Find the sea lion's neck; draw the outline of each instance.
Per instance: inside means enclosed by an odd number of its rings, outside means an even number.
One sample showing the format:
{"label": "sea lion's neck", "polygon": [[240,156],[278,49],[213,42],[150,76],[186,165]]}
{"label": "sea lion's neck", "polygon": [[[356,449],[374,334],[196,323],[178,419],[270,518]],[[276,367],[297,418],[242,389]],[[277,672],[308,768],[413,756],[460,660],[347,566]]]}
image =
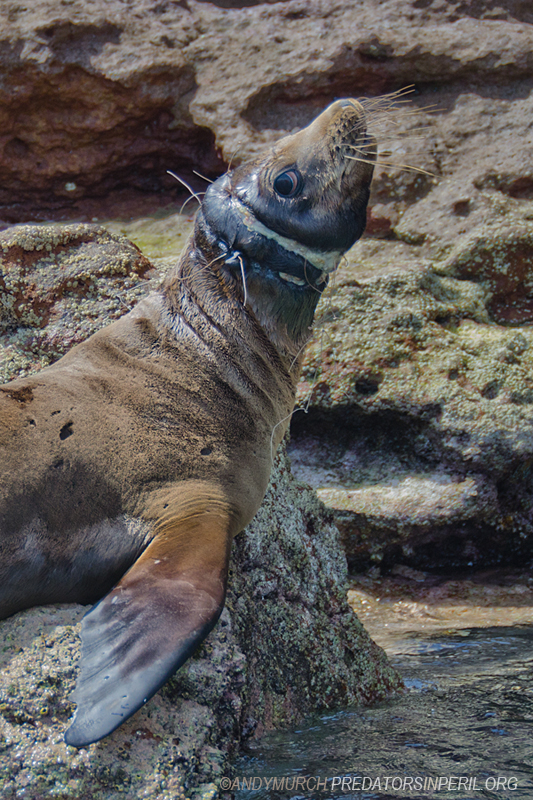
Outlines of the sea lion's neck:
{"label": "sea lion's neck", "polygon": [[269,275],[262,264],[260,268],[242,251],[233,253],[213,232],[200,212],[193,235],[179,263],[163,283],[163,293],[170,312],[181,315],[185,312],[184,299],[187,294],[199,308],[218,325],[235,332],[253,328],[256,336],[258,327],[292,374],[298,373],[304,346],[310,336],[313,317],[320,294],[315,288],[303,292],[281,285],[279,280]]}

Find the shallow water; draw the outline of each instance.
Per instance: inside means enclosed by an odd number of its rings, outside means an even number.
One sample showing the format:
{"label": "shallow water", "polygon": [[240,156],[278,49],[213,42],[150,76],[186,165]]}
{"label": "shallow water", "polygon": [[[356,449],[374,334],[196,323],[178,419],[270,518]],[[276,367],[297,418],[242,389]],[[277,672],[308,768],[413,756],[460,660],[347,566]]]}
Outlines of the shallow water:
{"label": "shallow water", "polygon": [[[269,734],[249,745],[246,753],[235,765],[235,776],[255,779],[255,789],[240,789],[234,793],[237,800],[334,798],[376,800],[394,798],[453,798],[459,800],[486,798],[533,800],[533,628],[531,583],[526,577],[492,574],[465,581],[437,579],[414,572],[410,580],[398,576],[385,580],[355,580],[350,597],[371,633],[385,649],[405,680],[406,692],[391,702],[369,709],[348,709],[309,718],[297,729]],[[277,777],[277,787],[267,779]]]}

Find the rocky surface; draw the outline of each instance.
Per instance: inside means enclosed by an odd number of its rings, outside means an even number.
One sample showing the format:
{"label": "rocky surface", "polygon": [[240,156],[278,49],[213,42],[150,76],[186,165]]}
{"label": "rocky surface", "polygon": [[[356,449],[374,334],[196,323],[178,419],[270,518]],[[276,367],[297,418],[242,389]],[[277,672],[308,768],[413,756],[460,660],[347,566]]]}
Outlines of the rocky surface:
{"label": "rocky surface", "polygon": [[338,531],[313,492],[294,481],[288,464],[282,458],[271,477],[271,488],[256,517],[242,537],[236,539],[229,604],[238,641],[247,658],[246,720],[249,727],[261,729],[299,721],[313,710],[370,703],[400,687],[397,678],[346,603],[345,558],[339,545]]}
{"label": "rocky surface", "polygon": [[[162,690],[130,721],[104,742],[77,750],[64,744],[63,735],[74,708],[68,697],[74,686],[79,645],[79,622],[85,610],[81,606],[63,607],[56,606],[24,612],[0,623],[2,647],[0,697],[0,798],[25,798],[58,797],[76,800],[92,797],[96,800],[139,797],[172,800],[191,796],[191,786],[198,786],[198,796],[208,799],[215,794],[215,780],[225,767],[231,740],[227,728],[236,727],[239,708],[227,698],[242,687],[244,657],[235,644],[227,612],[203,653],[185,668],[191,679],[199,683],[195,698],[178,698],[168,689]],[[201,682],[210,684],[212,696],[218,692],[215,703],[208,707],[200,689]]]}
{"label": "rocky surface", "polygon": [[228,759],[242,740],[263,730],[297,721],[311,711],[382,700],[400,688],[401,682],[382,651],[368,636],[346,601],[346,567],[336,531],[311,491],[294,482],[283,455],[277,461],[270,489],[256,520],[235,541],[227,606],[217,627],[191,660],[142,710],[102,742],[77,750],[64,744],[63,735],[74,708],[69,699],[76,678],[79,647],[78,624],[85,609],[79,606],[32,609],[0,622],[0,798],[35,798],[57,796],[62,798],[104,800],[128,799],[171,800],[192,796],[209,800],[216,796],[220,779],[229,773]]}
{"label": "rocky surface", "polygon": [[355,247],[336,279],[305,368],[305,378],[300,387],[300,400],[311,408],[307,417],[298,413],[294,418],[292,453],[296,474],[316,487],[325,503],[335,509],[352,565],[357,569],[379,564],[387,569],[396,563],[430,569],[520,562],[533,556],[533,486],[531,477],[533,417],[533,318],[528,286],[533,277],[531,202],[510,201],[501,222],[476,226],[439,260],[420,247],[414,258],[413,247],[391,242],[386,246],[366,241]]}
{"label": "rocky surface", "polygon": [[[256,518],[235,541],[226,609],[221,621],[195,657],[142,710],[106,740],[78,751],[65,745],[62,737],[74,709],[69,697],[75,681],[81,606],[29,610],[0,623],[0,798],[38,798],[52,796],[75,799],[112,800],[116,798],[172,800],[191,795],[209,800],[216,795],[219,780],[228,770],[228,759],[241,740],[265,729],[298,721],[310,711],[381,700],[400,688],[401,682],[380,648],[371,641],[346,601],[346,563],[334,524],[314,494],[292,478],[284,451],[276,459],[269,491]],[[0,233],[0,273],[2,305],[0,352],[6,378],[26,373],[60,356],[64,349],[121,314],[160,280],[150,262],[128,241],[97,226],[79,224],[67,226],[22,226]]]}
{"label": "rocky surface", "polygon": [[404,238],[431,237],[434,228],[441,237],[441,222],[454,215],[457,230],[467,224],[466,217],[486,215],[481,195],[488,188],[519,199],[533,192],[529,130],[533,40],[533,16],[528,0],[508,0],[496,5],[490,0],[382,0],[377,4],[372,0],[287,0],[275,3],[211,2],[181,0],[37,0],[27,7],[16,0],[6,0],[1,6],[0,45],[2,55],[0,200],[1,216],[8,221],[101,211],[102,198],[113,190],[116,203],[128,196],[149,196],[150,204],[167,201],[177,186],[165,171],[172,168],[193,179],[191,169],[212,175],[224,170],[224,165],[250,155],[286,131],[305,124],[334,97],[346,95],[370,97],[416,84],[416,108],[434,107],[413,119],[404,115],[399,126],[403,133],[427,124],[423,139],[404,141],[380,114],[375,120],[384,162],[413,163],[435,175],[380,172],[377,178],[371,229],[383,236],[396,227]]}
{"label": "rocky surface", "polygon": [[149,277],[156,275],[152,265],[131,242],[120,236],[111,235],[102,227],[79,224],[61,228],[52,226],[24,226],[5,229],[0,238],[0,373],[5,381],[51,363],[103,325],[102,321],[111,321],[122,315],[144,295],[150,285]]}

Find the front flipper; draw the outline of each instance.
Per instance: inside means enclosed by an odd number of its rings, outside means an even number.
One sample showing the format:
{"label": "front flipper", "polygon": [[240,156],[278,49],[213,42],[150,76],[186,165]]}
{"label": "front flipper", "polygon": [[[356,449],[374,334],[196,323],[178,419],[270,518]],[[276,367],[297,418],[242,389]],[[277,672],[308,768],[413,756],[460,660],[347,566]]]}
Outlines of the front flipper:
{"label": "front flipper", "polygon": [[81,747],[99,740],[114,730],[141,707],[189,657],[214,626],[223,608],[230,549],[234,525],[226,503],[211,499],[189,504],[178,517],[167,516],[158,523],[156,537],[118,584],[84,617],[82,625],[81,669],[74,696],[78,708],[65,737],[66,744]]}

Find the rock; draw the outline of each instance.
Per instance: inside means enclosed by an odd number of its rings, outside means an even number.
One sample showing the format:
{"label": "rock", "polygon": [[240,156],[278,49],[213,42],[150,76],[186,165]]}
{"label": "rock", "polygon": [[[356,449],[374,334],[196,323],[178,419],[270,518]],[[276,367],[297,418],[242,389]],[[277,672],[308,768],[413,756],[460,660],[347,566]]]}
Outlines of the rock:
{"label": "rock", "polygon": [[[533,16],[527,0],[515,0],[496,7],[488,0],[471,4],[397,0],[351,2],[347,0],[286,0],[279,2],[137,0],[135,9],[120,0],[36,0],[27,9],[14,0],[7,0],[1,7],[0,45],[2,50],[0,207],[2,217],[10,222],[57,215],[89,215],[113,191],[117,203],[129,196],[149,198],[150,207],[173,199],[177,185],[165,172],[170,168],[193,180],[192,168],[210,176],[263,148],[284,132],[303,126],[333,98],[348,94],[370,98],[415,83],[417,115],[381,113],[369,103],[384,163],[411,164],[432,174],[379,168],[373,197],[375,232],[409,240],[455,239],[451,228],[464,229],[471,214],[478,221],[486,210],[484,195],[494,193],[514,198],[533,197],[528,121],[531,115],[530,79],[532,66]],[[421,139],[404,137],[425,125]]]}
{"label": "rock", "polygon": [[499,223],[484,223],[458,239],[448,256],[439,260],[407,259],[409,249],[403,244],[362,242],[352,251],[348,264],[340,271],[309,350],[300,389],[300,401],[310,408],[307,416],[294,415],[292,454],[296,475],[311,482],[326,505],[334,508],[353,567],[364,568],[376,562],[386,568],[398,562],[417,568],[429,569],[518,562],[533,555],[531,512],[533,508],[532,449],[533,417],[533,318],[528,286],[532,279],[530,203],[526,203]]}
{"label": "rock", "polygon": [[74,686],[79,645],[79,622],[85,610],[76,605],[32,609],[0,622],[0,636],[2,643],[2,667],[0,689],[0,741],[2,764],[0,798],[33,798],[53,796],[76,799],[90,796],[97,800],[140,797],[169,800],[184,799],[190,787],[209,783],[219,777],[226,764],[230,739],[227,731],[238,719],[238,704],[226,702],[242,685],[243,656],[233,640],[228,614],[224,615],[203,656],[189,663],[188,672],[204,680],[209,678],[220,693],[215,707],[208,707],[199,695],[195,699],[178,698],[164,689],[130,721],[104,742],[78,750],[64,744],[63,735],[74,707],[68,698]]}
{"label": "rock", "polygon": [[[293,480],[284,451],[276,458],[270,487],[258,515],[234,543],[228,600],[219,624],[192,659],[142,710],[105,740],[78,751],[65,745],[62,737],[74,709],[69,699],[77,671],[79,621],[84,610],[79,606],[30,609],[0,622],[0,749],[1,755],[0,798],[59,796],[64,798],[176,800],[187,795],[207,800],[216,796],[219,779],[228,771],[228,760],[242,739],[268,728],[294,723],[311,711],[382,700],[401,688],[401,681],[381,649],[372,642],[346,602],[346,564],[335,526],[312,491]],[[123,313],[158,280],[149,261],[128,241],[93,225],[22,226],[0,233],[2,325],[0,344],[6,378],[35,369],[35,365],[57,358],[64,348]],[[45,355],[43,340],[48,348],[54,335],[58,347]],[[15,357],[15,349],[22,340],[26,349]]]}
{"label": "rock", "polygon": [[1,753],[0,798],[55,796],[73,800],[91,796],[94,800],[137,799],[177,800],[197,790],[198,797],[215,788],[228,770],[228,759],[243,738],[270,728],[296,722],[312,711],[383,700],[399,689],[402,683],[379,647],[372,642],[346,602],[346,567],[335,529],[312,493],[293,480],[284,456],[278,457],[270,489],[257,517],[235,542],[227,606],[219,623],[198,652],[148,704],[107,739],[78,751],[64,744],[63,735],[75,706],[69,701],[77,670],[79,620],[84,610],[81,606],[36,608],[0,622],[1,677],[0,682],[0,745]]}
{"label": "rock", "polygon": [[156,274],[151,264],[134,245],[122,236],[111,235],[101,226],[78,224],[67,226],[24,226],[11,228],[0,233],[0,372],[6,381],[53,362],[74,345],[82,341],[104,324],[124,314],[143,296],[151,285],[148,279]]}
{"label": "rock", "polygon": [[299,721],[313,710],[373,702],[397,689],[399,685],[395,675],[347,605],[345,581],[346,575],[345,557],[339,546],[338,531],[328,518],[313,492],[293,480],[288,463],[281,456],[271,477],[271,487],[257,515],[242,537],[236,539],[228,605],[232,613],[237,638],[247,657],[247,727],[259,725],[259,730]]}
{"label": "rock", "polygon": [[[533,205],[528,203],[521,213],[508,208],[504,219],[495,223],[486,223],[475,228],[459,241],[444,264],[435,267],[441,274],[453,276],[463,281],[469,280],[483,290],[488,320],[503,327],[529,325],[533,322],[533,225]],[[520,332],[512,349],[520,356],[528,347]]]}

